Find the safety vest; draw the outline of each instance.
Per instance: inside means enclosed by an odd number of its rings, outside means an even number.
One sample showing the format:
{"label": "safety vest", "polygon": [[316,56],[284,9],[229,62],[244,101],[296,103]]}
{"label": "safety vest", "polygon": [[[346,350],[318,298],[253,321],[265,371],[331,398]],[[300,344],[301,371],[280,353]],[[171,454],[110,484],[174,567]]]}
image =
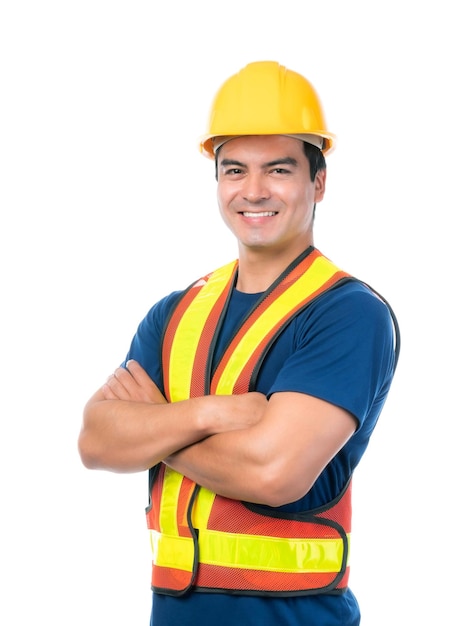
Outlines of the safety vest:
{"label": "safety vest", "polygon": [[[348,559],[351,518],[351,482],[335,500],[317,509],[292,514],[262,506],[221,497],[161,463],[156,469],[146,512],[153,554],[152,589],[159,594],[180,595],[190,590],[265,595],[294,595],[343,592],[348,585],[349,567]],[[286,325],[315,298],[338,283],[352,278],[333,264],[317,250],[309,247],[274,283],[240,324],[222,358],[211,377],[213,350],[228,301],[236,280],[237,260],[224,266],[195,283],[185,291],[173,310],[165,330],[162,349],[165,395],[169,402],[210,394],[237,394],[254,390],[256,377],[264,357],[275,339]]]}

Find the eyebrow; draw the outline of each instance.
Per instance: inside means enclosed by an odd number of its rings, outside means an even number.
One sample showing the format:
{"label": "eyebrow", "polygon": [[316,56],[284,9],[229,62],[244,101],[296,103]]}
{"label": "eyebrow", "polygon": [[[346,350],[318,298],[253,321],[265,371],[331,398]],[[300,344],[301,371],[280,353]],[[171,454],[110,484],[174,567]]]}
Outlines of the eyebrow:
{"label": "eyebrow", "polygon": [[[279,165],[291,165],[295,167],[299,164],[296,158],[290,157],[282,157],[266,163],[262,165],[262,169],[263,168],[273,167]],[[227,158],[221,160],[220,165],[223,167],[231,166],[246,167],[246,164],[236,160]]]}

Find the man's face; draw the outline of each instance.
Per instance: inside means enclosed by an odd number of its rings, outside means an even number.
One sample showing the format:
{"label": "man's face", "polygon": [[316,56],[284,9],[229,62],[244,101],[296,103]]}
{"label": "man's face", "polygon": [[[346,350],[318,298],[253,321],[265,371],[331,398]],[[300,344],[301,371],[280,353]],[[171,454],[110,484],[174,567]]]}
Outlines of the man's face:
{"label": "man's face", "polygon": [[236,237],[241,247],[271,250],[275,252],[291,251],[297,255],[313,242],[313,206],[323,198],[326,172],[320,172],[313,183],[310,178],[309,162],[304,152],[302,141],[281,135],[239,137],[222,145],[218,154],[218,201],[221,214],[226,224]]}

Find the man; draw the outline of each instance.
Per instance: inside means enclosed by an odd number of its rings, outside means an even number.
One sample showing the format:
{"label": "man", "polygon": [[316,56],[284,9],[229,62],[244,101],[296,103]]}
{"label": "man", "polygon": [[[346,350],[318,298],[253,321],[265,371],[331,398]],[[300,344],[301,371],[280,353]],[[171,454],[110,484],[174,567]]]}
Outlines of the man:
{"label": "man", "polygon": [[315,205],[324,198],[326,179],[325,155],[333,148],[334,136],[326,130],[322,109],[314,88],[304,77],[273,62],[251,63],[223,84],[213,103],[208,132],[201,142],[202,153],[215,160],[218,202],[222,218],[238,241],[239,258],[155,304],[139,325],[125,361],[86,404],[78,447],[86,467],[128,472],[149,470],[150,494],[147,516],[153,551],[151,624],[161,626],[278,624],[323,626],[360,624],[360,612],[355,598],[348,586],[352,474],[364,452],[388,394],[398,358],[399,332],[392,310],[375,291],[338,268],[312,245]]}

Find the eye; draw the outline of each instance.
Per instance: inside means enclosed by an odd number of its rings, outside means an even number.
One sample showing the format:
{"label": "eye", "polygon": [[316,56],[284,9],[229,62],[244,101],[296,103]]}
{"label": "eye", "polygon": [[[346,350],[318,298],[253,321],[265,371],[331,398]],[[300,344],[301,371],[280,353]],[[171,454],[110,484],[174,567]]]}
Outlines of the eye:
{"label": "eye", "polygon": [[287,176],[291,174],[291,170],[287,168],[281,167],[276,167],[272,169],[270,173],[276,175],[283,176]]}
{"label": "eye", "polygon": [[242,168],[233,166],[234,167],[228,167],[223,169],[222,174],[223,177],[229,179],[233,180],[237,180],[241,179],[244,175],[244,171]]}

